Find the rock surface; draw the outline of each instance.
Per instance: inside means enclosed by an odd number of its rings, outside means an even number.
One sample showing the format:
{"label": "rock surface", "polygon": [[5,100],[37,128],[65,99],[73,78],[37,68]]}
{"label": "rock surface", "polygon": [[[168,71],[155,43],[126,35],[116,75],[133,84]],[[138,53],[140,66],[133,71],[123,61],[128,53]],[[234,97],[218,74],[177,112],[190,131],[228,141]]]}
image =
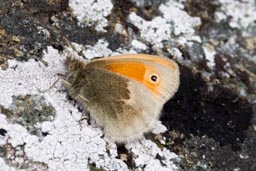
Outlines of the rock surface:
{"label": "rock surface", "polygon": [[[252,0],[241,1],[237,0],[161,0],[157,1],[151,0],[106,0],[102,1],[90,0],[54,0],[50,1],[42,0],[0,0],[0,142],[0,171],[13,170],[44,170],[48,171],[65,170],[69,171],[80,170],[187,170],[195,171],[202,170],[213,170],[254,171],[256,167],[256,16],[256,2]],[[87,118],[81,128],[79,124],[81,113],[80,109],[67,95],[59,81],[49,90],[45,91],[65,72],[64,62],[65,58],[71,55],[91,59],[97,57],[103,57],[127,53],[141,53],[154,54],[171,58],[179,63],[181,74],[181,85],[175,96],[166,103],[162,112],[161,123],[156,123],[153,133],[146,134],[144,139],[124,145],[117,145],[104,138],[102,131],[95,123]]]}

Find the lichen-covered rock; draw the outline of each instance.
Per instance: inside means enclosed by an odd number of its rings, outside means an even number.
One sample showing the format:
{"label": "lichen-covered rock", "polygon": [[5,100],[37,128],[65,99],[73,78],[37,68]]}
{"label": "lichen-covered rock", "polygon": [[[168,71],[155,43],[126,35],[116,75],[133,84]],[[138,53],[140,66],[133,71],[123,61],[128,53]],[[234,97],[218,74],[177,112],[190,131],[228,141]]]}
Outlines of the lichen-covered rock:
{"label": "lichen-covered rock", "polygon": [[[255,146],[256,142],[256,43],[256,5],[254,0],[218,0],[214,1],[202,0],[161,0],[157,1],[113,0],[98,1],[94,0],[55,0],[51,1],[41,0],[12,0],[8,1],[0,0],[0,150],[0,171],[13,170],[44,170],[48,171],[69,170],[188,170],[255,170],[256,156]],[[181,85],[175,97],[166,104],[162,112],[161,123],[156,123],[153,133],[145,134],[145,139],[125,145],[114,144],[105,138],[101,129],[88,116],[80,123],[81,112],[79,106],[69,98],[58,80],[65,72],[64,62],[66,57],[72,56],[89,59],[127,53],[140,53],[155,54],[172,58],[179,63],[181,74]]]}

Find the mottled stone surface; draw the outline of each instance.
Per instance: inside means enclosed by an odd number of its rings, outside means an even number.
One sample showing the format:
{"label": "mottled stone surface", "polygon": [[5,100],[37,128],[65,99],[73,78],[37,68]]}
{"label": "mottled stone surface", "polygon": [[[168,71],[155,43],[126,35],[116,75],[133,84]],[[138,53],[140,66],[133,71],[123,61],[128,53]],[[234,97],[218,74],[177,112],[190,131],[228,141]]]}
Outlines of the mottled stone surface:
{"label": "mottled stone surface", "polygon": [[[12,0],[8,1],[0,0],[0,113],[0,171],[9,169],[50,170],[61,168],[64,162],[66,170],[92,169],[118,170],[137,169],[153,170],[155,166],[168,170],[241,170],[252,171],[256,169],[256,18],[256,5],[254,0],[239,1],[235,0],[180,0],[139,1],[131,0],[106,0],[105,2],[93,0],[84,1],[74,0]],[[80,130],[78,122],[81,114],[66,95],[59,84],[48,93],[42,94],[39,90],[48,89],[57,78],[57,74],[65,71],[62,65],[65,58],[70,55],[75,55],[85,58],[103,57],[113,55],[127,53],[140,53],[155,54],[172,58],[179,63],[181,74],[181,84],[178,92],[164,107],[161,121],[168,131],[158,134],[146,134],[146,140],[123,146],[117,146],[106,141],[97,125],[88,123]],[[66,54],[67,49],[72,52]],[[16,104],[16,109],[11,104]],[[76,163],[77,168],[72,164]]]}

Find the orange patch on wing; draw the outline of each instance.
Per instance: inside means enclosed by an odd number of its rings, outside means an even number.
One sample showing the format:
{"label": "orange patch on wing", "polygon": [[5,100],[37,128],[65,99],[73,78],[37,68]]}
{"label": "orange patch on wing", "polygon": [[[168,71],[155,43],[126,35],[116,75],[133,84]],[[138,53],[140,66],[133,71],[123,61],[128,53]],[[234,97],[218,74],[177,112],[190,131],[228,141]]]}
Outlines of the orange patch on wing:
{"label": "orange patch on wing", "polygon": [[107,69],[115,73],[137,81],[145,86],[153,92],[153,93],[158,95],[159,93],[157,86],[159,84],[152,84],[145,76],[146,71],[148,71],[154,73],[154,68],[147,66],[144,65],[138,62],[138,63],[131,62],[127,62],[123,63],[122,62],[118,63],[112,63],[108,65],[107,63],[106,68]]}
{"label": "orange patch on wing", "polygon": [[126,54],[128,55],[123,55],[108,57],[100,59],[96,59],[99,60],[112,60],[129,59],[141,59],[152,61],[156,63],[160,64],[169,68],[174,71],[178,69],[177,68],[175,62],[167,58],[161,57],[155,55],[139,54]]}

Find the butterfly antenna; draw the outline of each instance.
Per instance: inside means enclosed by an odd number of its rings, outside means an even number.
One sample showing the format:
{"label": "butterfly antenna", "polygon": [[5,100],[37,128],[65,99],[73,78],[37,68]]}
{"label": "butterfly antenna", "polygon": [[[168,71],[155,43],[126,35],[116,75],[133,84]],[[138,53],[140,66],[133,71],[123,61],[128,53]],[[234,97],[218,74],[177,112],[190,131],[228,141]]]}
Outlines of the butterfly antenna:
{"label": "butterfly antenna", "polygon": [[38,90],[40,93],[44,93],[48,91],[53,88],[60,79],[59,77],[55,82],[54,80],[54,83],[48,88],[44,90],[42,90],[38,89]]}

